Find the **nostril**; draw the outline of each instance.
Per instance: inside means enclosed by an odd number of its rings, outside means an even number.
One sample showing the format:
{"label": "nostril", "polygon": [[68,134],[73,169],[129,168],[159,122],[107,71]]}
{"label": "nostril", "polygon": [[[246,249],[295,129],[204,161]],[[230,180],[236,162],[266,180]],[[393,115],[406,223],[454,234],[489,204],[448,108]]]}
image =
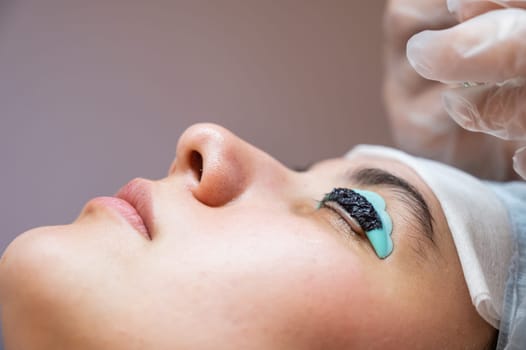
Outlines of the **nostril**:
{"label": "nostril", "polygon": [[203,159],[200,153],[196,151],[192,151],[190,155],[190,164],[192,171],[197,179],[199,180],[197,181],[201,181],[203,170]]}

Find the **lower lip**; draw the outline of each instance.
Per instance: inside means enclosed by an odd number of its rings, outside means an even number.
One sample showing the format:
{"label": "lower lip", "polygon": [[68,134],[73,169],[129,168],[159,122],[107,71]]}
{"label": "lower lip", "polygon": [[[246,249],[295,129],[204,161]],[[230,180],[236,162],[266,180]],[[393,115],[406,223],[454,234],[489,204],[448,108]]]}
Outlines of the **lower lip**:
{"label": "lower lip", "polygon": [[140,233],[146,237],[146,238],[150,239],[149,235],[143,220],[134,207],[128,202],[118,198],[114,197],[98,197],[90,200],[89,205],[101,206],[109,209],[117,213],[129,223],[133,227]]}

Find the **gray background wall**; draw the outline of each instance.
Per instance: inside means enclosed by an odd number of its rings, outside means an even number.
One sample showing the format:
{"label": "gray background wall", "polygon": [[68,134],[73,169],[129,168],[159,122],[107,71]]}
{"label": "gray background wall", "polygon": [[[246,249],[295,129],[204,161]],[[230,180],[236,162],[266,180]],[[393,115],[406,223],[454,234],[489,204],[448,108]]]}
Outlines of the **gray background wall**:
{"label": "gray background wall", "polygon": [[197,121],[209,121],[222,124],[290,166],[301,166],[326,157],[340,155],[355,143],[392,144],[381,102],[381,17],[384,1],[314,0],[208,0],[152,1],[98,0],[86,1],[64,0],[0,0],[0,188],[1,252],[17,234],[32,227],[71,222],[87,200],[95,196],[111,194],[133,177],[161,178],[173,158],[178,135],[188,126]]}

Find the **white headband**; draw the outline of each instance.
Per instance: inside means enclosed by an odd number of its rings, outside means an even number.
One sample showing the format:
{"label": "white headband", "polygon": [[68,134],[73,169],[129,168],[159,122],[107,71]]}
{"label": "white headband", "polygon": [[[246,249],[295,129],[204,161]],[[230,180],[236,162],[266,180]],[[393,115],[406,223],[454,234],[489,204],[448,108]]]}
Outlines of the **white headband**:
{"label": "white headband", "polygon": [[503,204],[492,189],[480,180],[459,170],[441,163],[421,158],[415,157],[401,151],[381,146],[359,145],[347,153],[346,157],[361,155],[374,156],[392,159],[411,167],[431,189],[440,203],[455,243],[472,301],[478,312],[483,318],[495,328],[499,328],[499,323],[501,316],[507,272],[512,252],[512,243],[511,228],[507,211]]}

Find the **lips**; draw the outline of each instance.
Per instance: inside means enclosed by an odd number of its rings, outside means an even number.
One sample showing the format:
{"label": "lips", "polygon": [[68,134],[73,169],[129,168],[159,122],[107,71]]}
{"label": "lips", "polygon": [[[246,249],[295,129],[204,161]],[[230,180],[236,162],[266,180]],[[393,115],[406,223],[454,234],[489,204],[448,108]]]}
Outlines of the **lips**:
{"label": "lips", "polygon": [[134,208],[135,212],[133,215],[127,215],[126,218],[130,224],[143,234],[147,235],[148,239],[152,239],[153,225],[152,193],[151,184],[149,181],[140,178],[136,178],[124,186],[116,193],[115,197],[129,203]]}

